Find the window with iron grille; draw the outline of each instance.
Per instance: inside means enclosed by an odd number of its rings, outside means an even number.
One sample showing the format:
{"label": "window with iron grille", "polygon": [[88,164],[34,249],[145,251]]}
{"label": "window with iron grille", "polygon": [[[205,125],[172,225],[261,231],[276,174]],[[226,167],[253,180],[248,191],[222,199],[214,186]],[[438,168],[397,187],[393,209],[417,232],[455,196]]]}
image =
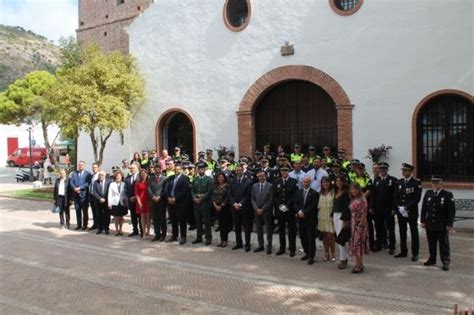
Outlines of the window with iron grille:
{"label": "window with iron grille", "polygon": [[250,13],[250,0],[227,0],[224,9],[224,17],[226,24],[231,30],[238,31],[242,29],[247,25]]}
{"label": "window with iron grille", "polygon": [[335,4],[338,9],[345,11],[349,11],[355,8],[356,6],[359,2],[359,0],[335,0]]}
{"label": "window with iron grille", "polygon": [[459,95],[453,94],[443,94],[433,98],[427,102],[419,112],[416,123],[417,141],[417,154],[418,176],[423,180],[429,180],[433,174],[439,174],[447,181],[474,182],[474,104],[471,100]]}

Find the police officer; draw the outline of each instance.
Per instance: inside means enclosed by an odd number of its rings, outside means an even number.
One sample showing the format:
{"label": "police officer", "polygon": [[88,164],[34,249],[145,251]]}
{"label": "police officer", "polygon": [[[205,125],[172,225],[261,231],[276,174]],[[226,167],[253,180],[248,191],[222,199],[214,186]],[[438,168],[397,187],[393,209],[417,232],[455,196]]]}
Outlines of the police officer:
{"label": "police officer", "polygon": [[261,160],[261,171],[263,171],[264,172],[266,176],[266,180],[271,183],[273,183],[275,178],[273,169],[269,167],[269,160],[265,157],[264,156]]}
{"label": "police officer", "polygon": [[[210,245],[212,240],[211,223],[211,195],[213,187],[213,179],[210,177],[205,175],[207,165],[204,163],[198,163],[198,175],[195,176],[192,185],[192,196],[194,207],[194,213],[197,231],[196,239],[191,243],[196,244],[202,242],[202,235],[205,234],[206,241],[205,245]],[[203,223],[205,228],[203,229]]]}
{"label": "police officer", "polygon": [[207,149],[206,152],[206,161],[208,169],[209,170],[212,172],[213,172],[217,169],[218,165],[218,164],[213,158],[213,150],[211,149]]}
{"label": "police officer", "polygon": [[294,147],[294,151],[290,156],[290,160],[292,164],[297,161],[300,162],[301,162],[302,158],[304,154],[301,151],[301,147],[299,144],[295,144]]}
{"label": "police officer", "polygon": [[298,190],[298,185],[297,181],[289,176],[289,168],[284,166],[280,168],[281,174],[281,178],[275,180],[273,187],[274,187],[274,203],[276,215],[278,220],[280,248],[276,255],[281,255],[285,253],[286,249],[286,227],[288,227],[288,234],[290,257],[294,257],[296,250],[296,235],[297,231],[294,204],[295,197]]}
{"label": "police officer", "polygon": [[343,171],[347,173],[349,170],[351,162],[350,161],[346,159],[346,150],[341,148],[341,149],[338,150],[338,160],[340,161],[341,165]]}
{"label": "police officer", "polygon": [[[246,158],[242,158],[240,161],[239,166],[243,167],[242,168],[242,173],[243,171],[242,177],[246,179],[251,181],[252,183],[256,182],[256,176],[252,171],[248,169],[248,159]],[[236,169],[237,171],[237,168]]]}
{"label": "police officer", "polygon": [[327,164],[331,164],[334,158],[331,153],[331,151],[329,147],[328,146],[324,146],[323,149],[323,158],[326,158]]}
{"label": "police officer", "polygon": [[390,255],[393,255],[395,251],[396,241],[395,235],[394,200],[394,192],[397,186],[398,179],[388,174],[389,164],[385,162],[378,163],[379,173],[374,179],[374,182],[372,192],[371,205],[369,211],[375,218],[376,243],[372,251],[377,252],[386,246],[387,238],[388,236],[389,242],[388,246]]}
{"label": "police officer", "polygon": [[320,156],[316,154],[316,149],[312,144],[308,149],[308,162],[311,166],[313,163],[314,159],[319,158],[320,158]]}
{"label": "police officer", "polygon": [[266,158],[269,162],[269,166],[272,167],[276,164],[276,160],[275,155],[272,151],[271,153],[270,144],[265,144],[263,147],[263,158]]}
{"label": "police officer", "polygon": [[426,230],[429,248],[429,259],[423,264],[426,266],[436,265],[437,247],[439,241],[440,253],[440,257],[443,265],[442,270],[449,271],[450,258],[449,233],[452,229],[455,215],[454,195],[449,191],[443,189],[443,179],[439,176],[434,175],[431,179],[433,189],[426,192],[423,200],[421,214],[421,224]]}
{"label": "police officer", "polygon": [[421,198],[422,189],[420,180],[413,177],[412,175],[414,167],[407,163],[403,163],[401,168],[403,177],[398,181],[394,196],[395,202],[395,206],[397,209],[397,216],[399,224],[400,240],[400,253],[394,256],[396,258],[407,257],[408,253],[407,242],[407,224],[409,225],[411,234],[412,246],[412,261],[418,261],[419,249],[418,218],[418,204]]}

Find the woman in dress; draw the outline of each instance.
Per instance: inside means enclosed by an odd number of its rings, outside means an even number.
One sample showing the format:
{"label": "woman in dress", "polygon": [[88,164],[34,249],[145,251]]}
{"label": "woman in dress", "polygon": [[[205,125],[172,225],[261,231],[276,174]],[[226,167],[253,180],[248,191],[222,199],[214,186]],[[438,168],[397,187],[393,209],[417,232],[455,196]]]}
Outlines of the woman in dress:
{"label": "woman in dress", "polygon": [[228,244],[228,235],[232,228],[232,215],[230,207],[228,203],[228,185],[227,178],[224,173],[220,173],[216,176],[214,188],[212,194],[212,201],[214,208],[217,212],[220,234],[221,242],[216,246],[225,248]]}
{"label": "woman in dress", "polygon": [[149,238],[150,234],[151,216],[151,211],[149,199],[148,188],[149,184],[148,179],[148,174],[146,169],[141,169],[139,174],[139,178],[134,188],[135,192],[136,202],[136,211],[137,215],[139,215],[143,231],[144,231],[145,238]]}
{"label": "woman in dress", "polygon": [[349,254],[356,257],[356,263],[351,273],[360,273],[364,271],[363,260],[363,255],[369,253],[369,243],[367,221],[367,202],[364,196],[363,191],[359,184],[353,182],[350,186],[350,196],[351,200],[349,206],[351,213],[351,225],[352,229],[351,238],[349,245]]}
{"label": "woman in dress", "polygon": [[319,200],[318,205],[319,212],[318,213],[318,229],[322,235],[324,248],[325,252],[325,256],[324,260],[326,261],[330,260],[335,262],[335,232],[333,222],[331,215],[333,210],[334,196],[334,192],[330,178],[325,175],[321,180],[321,188]]}
{"label": "woman in dress", "polygon": [[54,193],[54,197],[55,207],[59,207],[60,211],[59,213],[60,223],[62,228],[64,228],[65,224],[68,230],[70,226],[70,216],[68,200],[68,181],[65,169],[59,169],[59,177],[55,180]]}
{"label": "woman in dress", "polygon": [[[335,182],[335,194],[333,216],[333,220],[336,236],[344,229],[350,229],[350,224],[351,216],[349,208],[350,199],[347,184],[346,176],[341,174],[336,177]],[[338,268],[343,269],[347,268],[348,259],[347,248],[347,244],[343,246],[339,244],[337,246],[339,250],[339,259]]]}
{"label": "woman in dress", "polygon": [[108,202],[108,206],[111,211],[111,213],[114,217],[114,222],[116,230],[116,236],[120,236],[123,235],[122,230],[124,219],[123,217],[127,214],[128,208],[126,191],[125,188],[125,184],[123,181],[123,175],[119,170],[113,174],[113,181],[109,187],[107,200]]}

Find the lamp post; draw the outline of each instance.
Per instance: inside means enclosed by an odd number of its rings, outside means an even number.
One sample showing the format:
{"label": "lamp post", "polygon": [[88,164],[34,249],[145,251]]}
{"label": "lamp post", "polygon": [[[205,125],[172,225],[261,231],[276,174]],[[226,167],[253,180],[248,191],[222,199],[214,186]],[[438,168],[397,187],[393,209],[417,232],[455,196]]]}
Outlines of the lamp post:
{"label": "lamp post", "polygon": [[27,122],[29,135],[29,157],[30,175],[30,181],[33,181],[33,167],[32,148],[32,126],[31,121],[28,120]]}

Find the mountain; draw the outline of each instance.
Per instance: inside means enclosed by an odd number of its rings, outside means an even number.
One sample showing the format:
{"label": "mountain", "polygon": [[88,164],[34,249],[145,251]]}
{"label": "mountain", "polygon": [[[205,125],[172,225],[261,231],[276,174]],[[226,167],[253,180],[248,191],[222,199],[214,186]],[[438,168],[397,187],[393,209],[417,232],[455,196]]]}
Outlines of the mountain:
{"label": "mountain", "polygon": [[36,70],[45,70],[53,72],[59,63],[60,55],[59,47],[55,45],[46,38],[31,31],[18,26],[6,26],[0,24],[0,92],[4,91],[8,85],[12,83],[17,79],[22,77],[27,73]]}

